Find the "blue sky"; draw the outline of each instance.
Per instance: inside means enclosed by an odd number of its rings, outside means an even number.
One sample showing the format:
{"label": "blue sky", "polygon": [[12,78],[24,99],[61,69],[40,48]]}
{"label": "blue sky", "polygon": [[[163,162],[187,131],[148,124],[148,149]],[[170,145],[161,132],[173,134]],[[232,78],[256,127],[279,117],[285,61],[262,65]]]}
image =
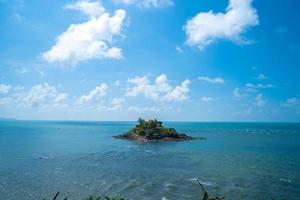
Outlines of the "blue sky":
{"label": "blue sky", "polygon": [[300,121],[300,65],[300,26],[300,3],[296,0],[252,0],[191,0],[187,1],[171,0],[135,0],[69,1],[0,0],[0,117],[24,119],[81,120],[134,120],[139,117],[149,118],[156,117],[163,120],[190,121]]}

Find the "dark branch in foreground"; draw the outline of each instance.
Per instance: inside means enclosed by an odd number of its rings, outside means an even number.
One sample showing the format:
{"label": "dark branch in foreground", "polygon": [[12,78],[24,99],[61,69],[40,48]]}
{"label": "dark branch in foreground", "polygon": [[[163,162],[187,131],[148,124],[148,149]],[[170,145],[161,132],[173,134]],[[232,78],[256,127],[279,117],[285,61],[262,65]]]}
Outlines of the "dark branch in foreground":
{"label": "dark branch in foreground", "polygon": [[197,179],[198,184],[199,184],[202,191],[203,196],[202,200],[223,200],[226,198],[224,197],[220,197],[222,198],[217,197],[213,198],[209,198],[209,196],[207,192],[205,190],[199,179]]}
{"label": "dark branch in foreground", "polygon": [[[102,197],[94,197],[90,196],[86,199],[84,200],[128,200],[123,197],[106,197],[108,196]],[[55,196],[54,195],[53,200],[58,200],[58,195],[59,197],[60,192],[57,192]],[[67,200],[67,197],[65,197],[64,200]],[[42,199],[45,200],[47,199]]]}
{"label": "dark branch in foreground", "polygon": [[59,194],[59,192],[57,192],[53,199],[54,200],[56,200]]}
{"label": "dark branch in foreground", "polygon": [[[201,189],[202,195],[202,196],[201,200],[225,200],[225,197],[218,197],[210,198],[208,193],[205,189],[203,185],[200,181],[201,180],[197,179],[197,183],[198,183]],[[90,196],[84,200],[129,200],[123,197],[106,197],[108,196],[100,197],[102,196],[98,197],[94,197]],[[58,200],[58,197],[60,193],[58,192],[57,192],[53,199],[54,200]],[[275,200],[274,198],[270,198],[271,200]],[[64,200],[67,200],[67,197],[65,197]],[[44,198],[43,200],[45,200]]]}

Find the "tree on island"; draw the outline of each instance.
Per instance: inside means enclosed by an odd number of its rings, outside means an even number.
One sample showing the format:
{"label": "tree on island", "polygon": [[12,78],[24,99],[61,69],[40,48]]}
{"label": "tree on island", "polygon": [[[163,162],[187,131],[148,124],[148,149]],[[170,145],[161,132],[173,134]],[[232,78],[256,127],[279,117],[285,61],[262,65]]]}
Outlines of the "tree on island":
{"label": "tree on island", "polygon": [[157,140],[166,141],[174,141],[189,140],[196,139],[187,135],[182,133],[178,133],[174,128],[168,128],[164,127],[162,122],[155,119],[146,120],[142,118],[139,118],[135,127],[130,130],[126,133],[121,135],[115,136],[114,135],[115,138],[126,139],[136,140],[143,141]]}

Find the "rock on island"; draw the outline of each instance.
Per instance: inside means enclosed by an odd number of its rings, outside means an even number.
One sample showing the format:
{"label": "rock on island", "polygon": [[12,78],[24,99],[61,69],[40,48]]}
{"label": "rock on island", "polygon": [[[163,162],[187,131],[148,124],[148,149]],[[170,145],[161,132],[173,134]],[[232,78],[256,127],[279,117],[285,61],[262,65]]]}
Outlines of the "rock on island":
{"label": "rock on island", "polygon": [[114,136],[113,137],[115,138],[132,140],[143,141],[181,141],[188,140],[201,139],[205,139],[203,138],[194,138],[183,133],[179,133],[173,128],[168,128],[164,127],[162,122],[155,119],[145,120],[139,117],[137,125],[126,133],[120,135]]}

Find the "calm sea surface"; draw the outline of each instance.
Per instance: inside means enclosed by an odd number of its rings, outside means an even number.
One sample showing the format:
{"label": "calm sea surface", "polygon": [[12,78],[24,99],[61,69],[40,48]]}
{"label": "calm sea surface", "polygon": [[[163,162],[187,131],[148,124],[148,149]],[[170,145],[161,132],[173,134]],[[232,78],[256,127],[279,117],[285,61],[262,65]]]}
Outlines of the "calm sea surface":
{"label": "calm sea surface", "polygon": [[135,122],[72,122],[0,121],[0,200],[17,200],[50,199],[58,191],[71,200],[83,199],[89,195],[113,195],[118,194],[134,200],[200,200],[200,189],[195,180],[198,176],[208,192],[214,195],[224,195],[229,200],[264,200],[273,197],[277,199],[300,200],[300,124],[270,123],[185,123],[169,122],[164,124],[191,135],[205,137],[208,141],[196,141],[153,143],[148,144],[122,140],[112,138],[111,136],[125,132],[133,126]]}

